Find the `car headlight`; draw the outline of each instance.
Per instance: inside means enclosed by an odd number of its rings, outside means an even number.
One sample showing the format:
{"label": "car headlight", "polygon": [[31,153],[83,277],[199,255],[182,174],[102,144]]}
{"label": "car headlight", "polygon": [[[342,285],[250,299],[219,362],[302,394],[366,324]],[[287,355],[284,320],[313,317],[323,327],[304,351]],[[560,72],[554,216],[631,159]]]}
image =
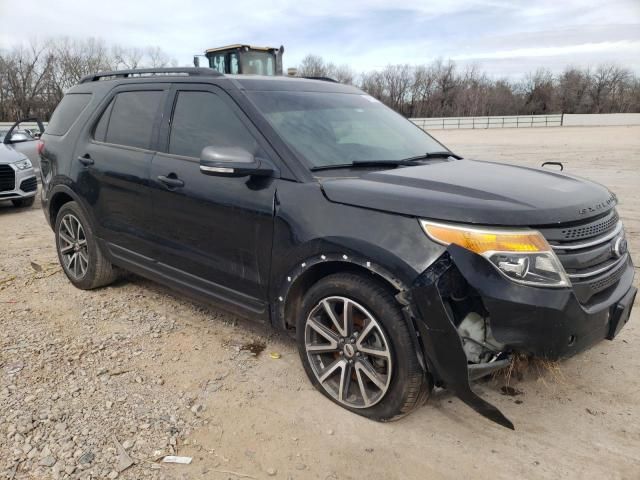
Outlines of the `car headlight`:
{"label": "car headlight", "polygon": [[18,170],[26,170],[30,168],[32,168],[32,164],[30,160],[29,159],[25,159],[14,163],[14,164]]}
{"label": "car headlight", "polygon": [[499,272],[514,282],[529,285],[545,287],[565,287],[570,286],[570,282],[559,260],[546,240],[540,232],[529,229],[514,230],[488,227],[484,228],[436,223],[420,219],[420,224],[427,235],[436,242],[446,245],[453,243],[481,255],[490,261]]}

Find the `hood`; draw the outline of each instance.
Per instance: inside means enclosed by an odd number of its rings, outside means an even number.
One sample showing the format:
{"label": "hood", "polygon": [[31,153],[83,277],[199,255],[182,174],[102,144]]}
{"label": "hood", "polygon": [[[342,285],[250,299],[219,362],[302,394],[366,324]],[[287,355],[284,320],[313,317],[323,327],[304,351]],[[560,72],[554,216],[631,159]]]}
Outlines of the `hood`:
{"label": "hood", "polygon": [[12,147],[3,143],[0,143],[0,164],[8,164],[16,162],[28,158],[24,154],[17,151]]}
{"label": "hood", "polygon": [[435,220],[492,225],[519,226],[549,225],[582,220],[606,212],[615,206],[616,198],[606,187],[584,179],[549,170],[474,160],[457,160],[367,173],[357,178],[335,178],[322,180],[322,187],[329,201]]}

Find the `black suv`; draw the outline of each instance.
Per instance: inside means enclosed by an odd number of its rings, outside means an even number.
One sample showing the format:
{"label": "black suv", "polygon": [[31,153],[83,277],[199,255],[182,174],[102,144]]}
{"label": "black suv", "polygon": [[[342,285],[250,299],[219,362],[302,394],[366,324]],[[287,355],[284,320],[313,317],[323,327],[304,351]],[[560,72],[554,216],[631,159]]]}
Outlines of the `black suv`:
{"label": "black suv", "polygon": [[122,268],[158,281],[181,292],[296,334],[302,363],[311,381],[322,393],[345,408],[374,419],[387,420],[406,414],[426,400],[434,385],[449,388],[472,408],[502,425],[513,427],[506,417],[471,391],[470,381],[507,365],[514,351],[555,359],[569,356],[605,338],[612,339],[628,319],[636,291],[632,285],[634,270],[616,209],[616,197],[603,186],[556,171],[462,159],[414,125],[359,89],[328,81],[295,78],[222,75],[210,69],[165,69],[106,72],[85,78],[65,95],[42,138],[42,206],[55,235],[60,262],[71,283],[84,290],[108,285]]}

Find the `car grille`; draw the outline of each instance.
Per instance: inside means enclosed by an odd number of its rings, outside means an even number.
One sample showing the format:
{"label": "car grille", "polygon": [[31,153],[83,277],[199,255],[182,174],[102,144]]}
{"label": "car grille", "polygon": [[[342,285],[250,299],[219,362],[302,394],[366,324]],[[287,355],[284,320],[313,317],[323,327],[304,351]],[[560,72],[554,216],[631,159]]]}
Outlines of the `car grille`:
{"label": "car grille", "polygon": [[25,192],[31,192],[37,190],[37,177],[33,177],[22,181],[20,185],[20,189]]}
{"label": "car grille", "polygon": [[0,191],[10,191],[15,189],[15,172],[10,165],[0,165]]}
{"label": "car grille", "polygon": [[582,303],[588,302],[593,296],[614,286],[624,274],[628,261],[625,235],[622,224],[616,211],[612,210],[604,215],[580,224],[573,224],[550,228],[544,228],[540,230],[552,247],[563,265],[572,283],[575,294]]}

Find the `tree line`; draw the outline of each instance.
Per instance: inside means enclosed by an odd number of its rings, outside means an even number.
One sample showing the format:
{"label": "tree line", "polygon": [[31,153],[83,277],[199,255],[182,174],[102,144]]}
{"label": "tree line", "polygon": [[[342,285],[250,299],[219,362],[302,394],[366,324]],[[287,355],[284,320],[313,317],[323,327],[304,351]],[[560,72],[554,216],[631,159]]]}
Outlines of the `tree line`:
{"label": "tree line", "polygon": [[[527,74],[519,80],[495,79],[482,72],[478,66],[459,67],[452,61],[437,60],[427,65],[389,65],[382,69],[359,73],[347,65],[336,65],[316,55],[307,55],[298,66],[298,76],[329,77],[344,83],[356,85],[407,117],[475,116],[532,114],[640,112],[640,78],[628,69],[615,65],[602,65],[592,68],[567,67],[561,74],[555,74],[543,68]],[[103,70],[174,66],[178,63],[158,47],[132,48],[117,45],[109,46],[99,39],[74,40],[67,38],[56,38],[41,42],[35,41],[0,51],[0,121],[9,121],[21,118],[36,117],[47,120],[66,91],[85,76]]]}
{"label": "tree line", "polygon": [[25,45],[18,45],[6,50],[0,50],[0,121],[10,121],[31,117],[36,117],[47,121],[64,94],[69,88],[78,83],[82,77],[99,71],[136,68],[176,66],[176,61],[158,47],[131,48],[118,45],[108,46],[102,40],[91,38],[84,40],[74,40],[67,38],[57,38],[41,42],[33,41]]}
{"label": "tree line", "polygon": [[561,74],[554,74],[547,69],[542,68],[527,74],[521,80],[494,79],[483,73],[476,64],[461,69],[452,61],[437,60],[427,65],[389,65],[384,68],[358,74],[347,65],[336,65],[315,55],[307,55],[297,69],[298,76],[326,77],[357,86],[407,117],[443,117],[569,113],[617,113],[640,112],[640,78],[628,69],[615,65],[602,65],[592,68],[567,67]]}

